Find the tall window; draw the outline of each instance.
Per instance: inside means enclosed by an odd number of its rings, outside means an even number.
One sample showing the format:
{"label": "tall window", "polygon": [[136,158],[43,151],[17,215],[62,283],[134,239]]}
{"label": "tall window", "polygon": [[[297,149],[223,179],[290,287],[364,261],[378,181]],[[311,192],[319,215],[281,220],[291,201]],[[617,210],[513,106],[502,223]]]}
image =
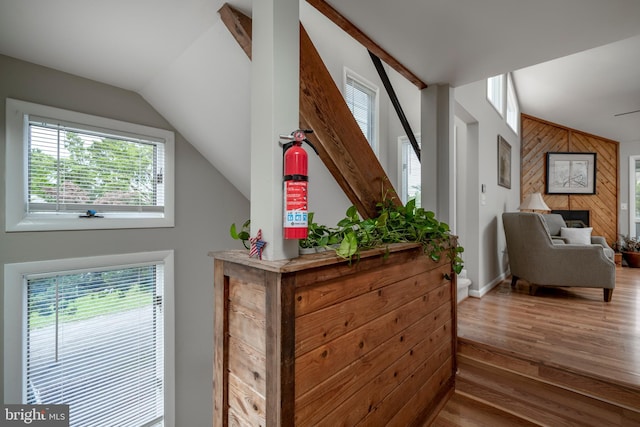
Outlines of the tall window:
{"label": "tall window", "polygon": [[510,128],[517,134],[519,134],[519,117],[520,115],[518,101],[515,90],[511,74],[507,74],[507,79],[506,106],[506,121]]}
{"label": "tall window", "polygon": [[10,331],[10,335],[19,335],[21,349],[18,387],[21,391],[21,404],[69,404],[71,426],[141,426],[164,425],[167,381],[165,358],[165,319],[167,300],[167,269],[171,270],[169,253],[164,253],[163,260],[111,266],[103,265],[74,270],[46,271],[35,266],[8,267],[10,271],[20,270],[18,283],[9,282],[4,285],[12,287],[8,304],[18,304],[23,321],[8,327],[16,327],[22,322],[23,332]]}
{"label": "tall window", "polygon": [[504,75],[499,75],[489,78],[487,81],[487,98],[501,116],[504,116],[504,103],[503,99],[504,95]]}
{"label": "tall window", "polygon": [[[403,203],[405,204],[412,199],[416,199],[416,206],[421,207],[421,164],[408,138],[406,137],[400,137],[401,167],[401,198]],[[421,139],[417,136],[416,136],[419,144]]]}
{"label": "tall window", "polygon": [[8,204],[8,231],[47,229],[106,228],[173,226],[172,211],[173,133],[166,131],[8,99],[7,106],[11,119],[8,124],[7,148],[9,157],[15,157],[15,164],[7,174],[25,185],[7,187],[8,195],[20,203]]}
{"label": "tall window", "polygon": [[347,72],[345,80],[345,98],[348,106],[367,140],[375,152],[377,148],[375,131],[376,127],[376,101],[377,89],[348,73]]}

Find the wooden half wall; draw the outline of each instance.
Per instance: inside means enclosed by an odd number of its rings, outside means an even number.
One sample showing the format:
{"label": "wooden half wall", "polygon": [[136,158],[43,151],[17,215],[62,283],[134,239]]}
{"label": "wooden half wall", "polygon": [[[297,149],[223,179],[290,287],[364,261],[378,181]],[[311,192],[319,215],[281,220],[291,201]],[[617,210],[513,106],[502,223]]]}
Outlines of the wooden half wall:
{"label": "wooden half wall", "polygon": [[[555,210],[589,210],[594,235],[604,236],[609,244],[615,242],[618,236],[619,152],[618,142],[590,134],[523,114],[521,122],[522,147],[521,152],[521,201],[530,193],[540,192],[548,206]],[[592,152],[597,154],[596,167],[596,195],[545,195],[546,181],[546,156],[548,152]]]}

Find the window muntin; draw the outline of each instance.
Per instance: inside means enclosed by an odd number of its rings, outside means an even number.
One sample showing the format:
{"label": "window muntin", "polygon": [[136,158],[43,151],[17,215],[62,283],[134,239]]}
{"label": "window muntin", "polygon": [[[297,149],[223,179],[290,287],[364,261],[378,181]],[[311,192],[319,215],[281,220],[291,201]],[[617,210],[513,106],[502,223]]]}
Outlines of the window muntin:
{"label": "window muntin", "polygon": [[125,425],[140,426],[172,424],[173,412],[173,286],[172,282],[173,256],[171,251],[14,264],[5,267],[5,367],[11,370],[5,376],[5,397],[7,401],[29,404],[70,404],[70,425]]}
{"label": "window muntin", "polygon": [[[173,172],[174,134],[168,131],[15,100],[7,99],[7,176],[12,178],[7,180],[7,231],[17,231],[165,227],[173,227]],[[89,220],[81,217],[89,210],[97,212],[98,216]]]}
{"label": "window muntin", "polygon": [[500,115],[504,117],[504,75],[500,75],[489,78],[487,81],[487,98]]}
{"label": "window muntin", "polygon": [[350,110],[368,142],[373,149],[376,150],[376,137],[375,133],[376,123],[376,117],[377,89],[365,83],[351,74],[347,73],[345,77],[345,99]]}
{"label": "window muntin", "polygon": [[506,107],[506,121],[510,128],[517,134],[519,134],[519,107],[518,102],[512,78],[510,73],[507,77]]}

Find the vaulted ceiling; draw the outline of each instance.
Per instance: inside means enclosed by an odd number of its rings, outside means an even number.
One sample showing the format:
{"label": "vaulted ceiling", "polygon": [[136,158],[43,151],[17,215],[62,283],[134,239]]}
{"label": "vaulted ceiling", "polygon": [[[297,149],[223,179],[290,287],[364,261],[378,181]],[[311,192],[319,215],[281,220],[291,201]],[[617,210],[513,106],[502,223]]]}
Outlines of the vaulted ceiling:
{"label": "vaulted ceiling", "polygon": [[[442,1],[330,0],[329,3],[428,84],[447,83],[455,87],[513,70],[523,112],[623,142],[640,140],[640,114],[613,115],[640,109],[640,3],[636,0],[537,0],[472,0]],[[234,168],[234,158],[248,158],[249,140],[249,99],[250,63],[220,20],[217,11],[224,3],[220,0],[117,0],[106,2],[79,0],[0,0],[0,53],[77,75],[138,92],[149,102],[245,195],[249,195],[249,179],[240,168]],[[313,7],[301,0],[301,19],[308,28],[325,20]],[[233,0],[228,3],[250,15],[251,0]],[[333,32],[325,31],[322,37],[334,37]]]}

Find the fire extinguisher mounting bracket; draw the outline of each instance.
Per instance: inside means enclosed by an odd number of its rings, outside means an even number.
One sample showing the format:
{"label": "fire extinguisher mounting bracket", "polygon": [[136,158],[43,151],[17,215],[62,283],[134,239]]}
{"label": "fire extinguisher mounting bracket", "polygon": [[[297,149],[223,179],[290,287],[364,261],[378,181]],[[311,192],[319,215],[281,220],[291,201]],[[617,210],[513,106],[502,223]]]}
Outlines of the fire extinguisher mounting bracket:
{"label": "fire extinguisher mounting bracket", "polygon": [[299,129],[294,131],[289,135],[280,135],[279,138],[287,142],[280,141],[280,144],[283,148],[283,153],[285,152],[290,148],[295,145],[301,145],[303,141],[308,144],[314,151],[318,155],[319,155],[318,151],[314,145],[305,137],[305,134],[313,133],[313,130],[309,129]]}

